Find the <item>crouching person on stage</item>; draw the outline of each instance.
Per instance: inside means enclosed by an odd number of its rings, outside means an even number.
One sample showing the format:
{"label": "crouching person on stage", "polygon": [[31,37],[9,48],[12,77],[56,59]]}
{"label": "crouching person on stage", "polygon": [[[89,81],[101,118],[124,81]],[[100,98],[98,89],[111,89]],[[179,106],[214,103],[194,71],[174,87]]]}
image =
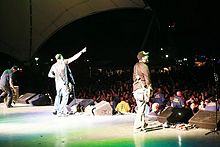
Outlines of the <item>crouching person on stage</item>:
{"label": "crouching person on stage", "polygon": [[140,51],[137,56],[138,60],[138,62],[134,65],[133,72],[133,94],[137,104],[137,112],[136,117],[134,123],[134,132],[140,132],[145,130],[147,126],[147,124],[145,121],[145,111],[146,105],[149,101],[150,95],[151,97],[152,91],[151,82],[149,69],[146,63],[148,63],[148,54],[149,54],[148,52]]}
{"label": "crouching person on stage", "polygon": [[54,105],[54,109],[53,113],[54,115],[63,116],[67,116],[68,114],[67,108],[66,107],[68,100],[70,92],[68,77],[67,73],[68,67],[67,65],[80,57],[82,53],[86,52],[86,48],[85,48],[70,58],[65,60],[61,54],[57,54],[55,57],[57,62],[53,64],[48,74],[48,77],[53,78],[55,78],[56,91],[56,95]]}
{"label": "crouching person on stage", "polygon": [[14,106],[12,106],[13,96],[13,92],[15,92],[16,91],[13,83],[13,77],[14,73],[18,70],[18,67],[16,66],[14,66],[10,69],[6,69],[2,74],[0,78],[0,100],[5,98],[6,97],[7,97],[7,101],[6,104],[7,108],[10,108]]}

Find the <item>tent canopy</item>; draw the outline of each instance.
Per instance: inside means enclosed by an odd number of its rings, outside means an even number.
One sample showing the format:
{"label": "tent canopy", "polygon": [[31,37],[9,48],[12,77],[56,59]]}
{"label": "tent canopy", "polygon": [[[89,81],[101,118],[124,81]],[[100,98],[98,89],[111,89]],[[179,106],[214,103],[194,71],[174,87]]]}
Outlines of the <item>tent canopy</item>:
{"label": "tent canopy", "polygon": [[0,52],[11,56],[20,61],[29,61],[41,45],[49,39],[56,31],[73,22],[81,18],[94,14],[116,9],[129,8],[142,8],[145,6],[143,0],[103,0],[56,0],[58,1],[50,0],[21,0],[17,1],[7,0],[0,0],[0,16],[1,20],[0,35]]}

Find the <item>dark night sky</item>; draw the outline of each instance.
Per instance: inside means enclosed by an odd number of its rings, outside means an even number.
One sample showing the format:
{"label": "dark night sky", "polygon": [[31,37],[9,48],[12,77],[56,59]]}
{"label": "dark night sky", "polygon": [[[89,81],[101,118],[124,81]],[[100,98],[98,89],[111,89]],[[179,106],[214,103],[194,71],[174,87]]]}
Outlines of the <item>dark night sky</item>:
{"label": "dark night sky", "polygon": [[[80,19],[66,26],[54,34],[39,50],[38,54],[47,58],[52,57],[58,52],[63,53],[65,57],[69,57],[79,51],[82,47],[87,46],[88,50],[84,58],[93,61],[105,60],[126,63],[132,63],[136,61],[136,53],[140,50],[149,26],[153,14],[155,14],[155,18],[153,22],[144,48],[146,51],[150,51],[152,61],[156,63],[156,61],[160,60],[161,53],[160,48],[163,47],[165,52],[169,54],[170,56],[175,58],[180,57],[190,57],[196,54],[204,54],[208,56],[219,56],[220,52],[219,49],[219,33],[220,33],[217,9],[215,3],[207,3],[196,0],[192,2],[190,1],[182,1],[170,0],[166,1],[158,0],[152,0],[148,3],[153,10],[134,9],[116,10],[93,15]],[[168,28],[170,24],[175,24],[175,28]],[[49,53],[45,55],[45,51]]]}

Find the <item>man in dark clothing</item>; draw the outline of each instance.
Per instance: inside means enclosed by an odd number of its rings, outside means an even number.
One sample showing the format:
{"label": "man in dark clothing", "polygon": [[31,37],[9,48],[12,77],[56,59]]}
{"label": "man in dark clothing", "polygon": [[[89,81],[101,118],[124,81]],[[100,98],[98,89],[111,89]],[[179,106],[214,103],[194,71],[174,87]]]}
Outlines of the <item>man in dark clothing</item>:
{"label": "man in dark clothing", "polygon": [[181,91],[177,91],[176,95],[172,101],[171,106],[175,108],[181,108],[185,107],[185,102],[183,97]]}
{"label": "man in dark clothing", "polygon": [[7,99],[6,106],[9,108],[14,107],[10,104],[12,104],[13,92],[15,92],[15,89],[13,83],[13,78],[12,78],[14,73],[18,70],[18,67],[17,66],[13,66],[11,69],[7,69],[2,73],[0,81],[0,91],[1,89],[0,99],[2,99],[6,97],[7,95]]}

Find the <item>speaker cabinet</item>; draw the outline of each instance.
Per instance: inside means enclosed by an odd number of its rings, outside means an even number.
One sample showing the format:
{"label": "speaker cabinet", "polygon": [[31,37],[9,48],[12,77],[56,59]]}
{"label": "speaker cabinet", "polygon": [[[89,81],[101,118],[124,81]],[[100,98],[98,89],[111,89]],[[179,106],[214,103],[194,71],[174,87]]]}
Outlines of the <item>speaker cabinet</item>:
{"label": "speaker cabinet", "polygon": [[189,108],[174,108],[172,109],[172,113],[167,119],[167,121],[170,123],[186,123],[186,125],[189,121],[189,120],[193,115],[193,113],[191,109]]}
{"label": "speaker cabinet", "polygon": [[189,119],[193,116],[193,113],[191,109],[189,108],[178,108],[168,107],[163,111],[162,111],[158,118],[158,121],[162,123],[165,123],[166,121],[170,123],[188,123]]}
{"label": "speaker cabinet", "polygon": [[216,111],[205,111],[201,110],[199,111],[189,120],[189,124],[194,125],[196,125],[196,127],[208,129],[213,129],[217,127],[218,128],[219,128],[220,120],[220,112],[217,112],[217,120],[216,117]]}
{"label": "speaker cabinet", "polygon": [[29,102],[27,102],[38,94],[34,93],[24,93],[26,94],[22,95],[18,98],[16,102],[19,103],[25,104],[29,104]]}
{"label": "speaker cabinet", "polygon": [[51,105],[51,100],[49,96],[50,95],[42,94],[38,94],[36,95],[30,99],[29,98],[28,103],[34,106],[42,106]]}
{"label": "speaker cabinet", "polygon": [[100,101],[102,102],[97,103],[94,108],[93,110],[93,114],[96,115],[112,115],[112,108],[109,102],[104,101]]}
{"label": "speaker cabinet", "polygon": [[172,114],[172,111],[173,107],[168,107],[164,109],[158,117],[158,121],[162,123],[165,123],[166,122],[168,117]]}

